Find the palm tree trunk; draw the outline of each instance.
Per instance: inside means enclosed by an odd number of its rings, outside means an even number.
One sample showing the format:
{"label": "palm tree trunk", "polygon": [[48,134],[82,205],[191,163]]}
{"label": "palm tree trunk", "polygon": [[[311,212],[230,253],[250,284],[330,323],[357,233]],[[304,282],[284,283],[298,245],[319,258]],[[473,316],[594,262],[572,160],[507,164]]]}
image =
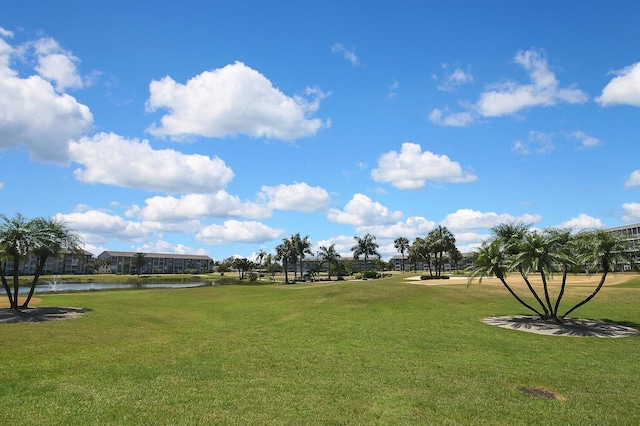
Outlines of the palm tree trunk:
{"label": "palm tree trunk", "polygon": [[592,294],[582,301],[570,309],[564,314],[561,317],[561,319],[564,319],[567,315],[588,302],[596,296],[597,294],[601,289],[605,281],[606,277],[608,273],[608,268],[603,271],[603,274],[599,283],[599,284]]}
{"label": "palm tree trunk", "polygon": [[5,273],[4,266],[4,262],[0,262],[0,279],[2,282],[3,287],[6,293],[9,300],[10,306],[11,306],[12,297],[11,292],[11,290],[6,278]]}
{"label": "palm tree trunk", "polygon": [[14,292],[13,298],[11,301],[11,308],[18,310],[18,304],[19,282],[19,276],[18,272],[19,266],[19,256],[14,256],[13,268],[13,272]]}
{"label": "palm tree trunk", "polygon": [[528,288],[534,297],[539,303],[543,310],[545,314],[545,316],[549,315],[549,313],[543,302],[533,287],[521,268],[519,268],[519,271]]}
{"label": "palm tree trunk", "polygon": [[46,262],[46,257],[41,257],[38,264],[34,277],[32,281],[29,293],[27,297],[21,307],[21,309],[26,309],[33,295],[36,286],[38,281]]}
{"label": "palm tree trunk", "polygon": [[504,277],[498,277],[507,290],[511,293],[510,294],[524,306],[530,310],[536,313],[538,316],[543,317],[543,315],[538,311],[534,308],[521,299],[512,289],[507,283],[504,279]]}
{"label": "palm tree trunk", "polygon": [[556,302],[554,310],[552,314],[556,319],[557,317],[560,303],[565,291],[566,285],[566,281],[568,270],[567,265],[563,265],[563,275],[561,287]]}
{"label": "palm tree trunk", "polygon": [[285,275],[285,284],[288,284],[288,264],[286,260],[284,259],[283,258],[283,263]]}
{"label": "palm tree trunk", "polygon": [[546,274],[542,271],[540,271],[544,291],[545,299],[546,300],[549,311],[553,316],[553,307],[550,299],[547,282],[546,278]]}

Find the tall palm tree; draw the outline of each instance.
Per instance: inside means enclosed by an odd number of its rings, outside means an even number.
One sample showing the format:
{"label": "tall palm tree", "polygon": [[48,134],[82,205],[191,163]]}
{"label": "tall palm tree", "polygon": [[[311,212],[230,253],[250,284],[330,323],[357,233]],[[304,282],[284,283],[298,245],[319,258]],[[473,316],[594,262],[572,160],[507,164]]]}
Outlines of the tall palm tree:
{"label": "tall palm tree", "polygon": [[290,261],[296,262],[296,249],[293,243],[290,239],[285,238],[282,243],[275,247],[276,253],[276,260],[282,261],[285,274],[285,284],[289,283],[288,278],[288,265]]}
{"label": "tall palm tree", "polygon": [[300,272],[300,276],[303,277],[303,260],[306,254],[312,254],[310,247],[311,247],[311,242],[308,236],[302,238],[299,232],[294,235],[292,235],[291,240],[294,246],[299,263]]}
{"label": "tall palm tree", "polygon": [[401,253],[402,257],[402,269],[403,275],[405,272],[405,259],[404,255],[405,251],[407,251],[409,247],[409,241],[407,238],[403,237],[398,237],[394,242],[394,247]]}
{"label": "tall palm tree", "polygon": [[322,258],[327,264],[328,280],[331,281],[331,269],[332,265],[335,265],[340,257],[340,255],[335,249],[335,244],[333,244],[328,247],[322,245],[319,249],[319,254]]}
{"label": "tall palm tree", "polygon": [[259,278],[261,282],[262,279],[262,271],[264,264],[264,260],[267,255],[267,253],[262,249],[260,249],[256,256],[257,261],[258,259],[260,269],[259,274]]}
{"label": "tall palm tree", "polygon": [[427,238],[431,243],[436,262],[436,275],[440,277],[443,263],[443,256],[444,252],[448,252],[454,248],[456,240],[454,235],[445,227],[438,225],[439,226],[429,233]]}
{"label": "tall palm tree", "polygon": [[358,259],[360,255],[364,255],[365,265],[366,270],[368,266],[368,260],[369,256],[377,255],[379,258],[380,256],[377,250],[379,246],[376,242],[376,237],[372,235],[367,233],[362,237],[354,236],[356,243],[351,249],[353,253],[356,260]]}

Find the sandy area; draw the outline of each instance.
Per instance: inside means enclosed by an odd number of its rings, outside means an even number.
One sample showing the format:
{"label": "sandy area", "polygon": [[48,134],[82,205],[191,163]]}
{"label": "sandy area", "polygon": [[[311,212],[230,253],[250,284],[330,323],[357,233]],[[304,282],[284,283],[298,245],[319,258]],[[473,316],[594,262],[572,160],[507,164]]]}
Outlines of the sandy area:
{"label": "sandy area", "polygon": [[[420,275],[405,278],[408,282],[421,285],[446,285],[467,283],[468,277],[457,277],[453,276],[447,280],[420,280]],[[601,274],[594,274],[589,276],[585,275],[569,275],[567,278],[567,284],[573,286],[593,286],[598,284],[601,277]],[[640,276],[640,274],[621,274],[609,273],[606,279],[605,286],[610,285],[619,284]],[[514,288],[526,287],[523,278],[518,274],[511,274],[506,278],[507,283]],[[482,281],[481,285],[495,285],[502,286],[501,280],[494,278],[488,278],[484,277]],[[550,287],[561,286],[562,275],[556,275],[551,279],[546,281]],[[541,280],[538,274],[533,274],[528,278],[532,284],[541,284]],[[472,281],[472,285],[479,285],[479,280]]]}

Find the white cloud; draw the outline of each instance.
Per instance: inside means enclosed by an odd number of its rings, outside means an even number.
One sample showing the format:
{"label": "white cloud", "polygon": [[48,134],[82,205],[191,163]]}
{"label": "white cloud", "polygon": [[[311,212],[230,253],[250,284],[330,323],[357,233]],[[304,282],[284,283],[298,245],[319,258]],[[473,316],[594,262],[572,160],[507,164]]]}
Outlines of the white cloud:
{"label": "white cloud", "polygon": [[600,219],[594,218],[585,214],[579,214],[578,217],[575,217],[563,222],[558,226],[561,228],[568,228],[572,229],[576,231],[594,229],[599,229],[604,227],[604,225]]}
{"label": "white cloud", "polygon": [[132,251],[147,253],[169,253],[180,254],[203,255],[208,255],[208,252],[203,248],[197,249],[180,244],[175,244],[162,240],[158,240],[154,242],[148,242],[139,246],[132,247]]}
{"label": "white cloud", "polygon": [[138,222],[128,221],[116,215],[112,215],[98,210],[89,210],[84,212],[76,212],[68,214],[56,214],[55,218],[63,221],[69,225],[72,229],[78,231],[84,242],[92,244],[103,244],[110,240],[116,239],[128,241],[140,241],[148,238],[153,234],[152,230],[147,229]]}
{"label": "white cloud", "polygon": [[77,179],[89,183],[98,183],[172,193],[187,192],[203,193],[217,191],[225,187],[233,177],[233,172],[221,159],[197,154],[183,154],[172,149],[154,150],[146,140],[129,139],[110,133],[101,133],[90,137],[83,137],[79,141],[68,144],[72,160],[84,166],[74,172]]}
{"label": "white cloud", "polygon": [[553,133],[545,133],[533,130],[529,132],[527,143],[520,140],[515,140],[511,151],[524,155],[529,155],[534,152],[540,154],[546,154],[551,152],[555,149],[555,145],[553,143]]}
{"label": "white cloud", "polygon": [[66,94],[57,94],[49,82],[36,75],[21,79],[14,70],[9,67],[9,58],[14,50],[2,40],[0,40],[0,111],[4,111],[0,124],[0,149],[6,149],[24,145],[32,158],[38,161],[64,164],[68,162],[67,142],[80,136],[91,129],[93,124],[93,117],[88,107],[80,103],[74,98]]}
{"label": "white cloud", "polygon": [[161,118],[159,126],[154,123],[147,131],[157,136],[168,136],[176,140],[195,135],[220,138],[240,134],[244,134],[254,137],[262,137],[291,140],[313,135],[321,128],[328,126],[328,122],[309,117],[318,110],[320,100],[327,95],[317,88],[307,88],[305,93],[306,97],[300,96],[289,97],[273,86],[271,82],[263,75],[239,62],[218,69],[204,72],[192,78],[185,84],[178,83],[168,76],[160,80],[155,80],[150,83],[150,96],[146,104],[147,110],[152,112],[161,109],[170,111]]}
{"label": "white cloud", "polygon": [[623,214],[622,220],[626,222],[632,222],[640,220],[640,203],[635,202],[633,203],[624,203],[623,206],[624,216]]}
{"label": "white cloud", "polygon": [[581,141],[581,146],[577,149],[587,149],[595,147],[603,144],[602,141],[582,131],[574,131],[571,135],[575,138]]}
{"label": "white cloud", "polygon": [[[457,67],[452,71],[446,74],[440,78],[435,77],[440,83],[437,87],[438,90],[449,92],[455,91],[457,89],[461,86],[473,82],[474,78],[469,68],[466,71],[458,67]],[[443,64],[443,67],[446,71],[449,68],[447,64]]]}
{"label": "white cloud", "polygon": [[62,92],[69,88],[81,88],[85,86],[77,67],[79,59],[69,52],[62,49],[54,39],[48,38],[42,38],[32,43],[36,54],[38,64],[35,69],[41,77],[53,82],[57,91]]}
{"label": "white cloud", "polygon": [[378,168],[372,170],[371,175],[376,182],[389,182],[395,187],[401,189],[416,189],[423,188],[427,181],[459,183],[472,182],[478,178],[473,174],[463,171],[459,163],[451,160],[445,155],[437,155],[428,151],[423,152],[419,144],[407,142],[402,144],[401,152],[391,151],[380,156],[378,160]]}
{"label": "white cloud", "polygon": [[242,202],[239,197],[221,190],[214,193],[204,194],[187,194],[180,197],[166,196],[156,196],[145,200],[145,206],[141,208],[135,206],[130,210],[129,215],[135,215],[143,220],[163,222],[172,222],[198,218],[220,218],[237,217],[262,218],[271,216],[272,212],[268,206],[247,202]]}
{"label": "white cloud", "polygon": [[341,53],[344,57],[346,59],[354,66],[359,65],[359,61],[355,53],[355,47],[350,50],[346,48],[340,43],[335,43],[331,48],[332,52],[337,53]]}
{"label": "white cloud", "polygon": [[247,221],[227,220],[222,225],[212,224],[202,228],[202,230],[195,235],[196,239],[207,244],[214,245],[236,242],[245,243],[261,243],[279,238],[283,235],[283,230],[269,227],[262,223],[254,221]]}
{"label": "white cloud", "polygon": [[512,146],[512,151],[524,155],[529,155],[531,152],[528,147],[525,143],[519,140],[515,140]]}
{"label": "white cloud", "polygon": [[330,201],[330,196],[326,190],[318,186],[312,187],[303,182],[290,185],[266,186],[261,186],[261,192],[257,197],[266,203],[271,208],[281,210],[290,210],[306,212],[313,212],[322,211],[326,209]]}
{"label": "white cloud", "polygon": [[354,236],[338,235],[327,239],[318,241],[313,245],[312,251],[317,250],[321,247],[324,246],[328,247],[335,244],[335,250],[343,257],[350,257],[354,254],[351,250],[355,243]]}
{"label": "white cloud", "polygon": [[640,169],[632,172],[629,177],[626,181],[625,183],[625,187],[630,188],[628,187],[640,186]]}
{"label": "white cloud", "polygon": [[374,202],[367,195],[356,193],[352,198],[345,206],[343,210],[332,208],[327,212],[327,218],[334,222],[356,226],[366,226],[392,223],[402,218],[402,213],[399,211],[392,211],[378,202]]}
{"label": "white cloud", "polygon": [[453,231],[484,229],[489,229],[502,223],[514,221],[528,223],[535,223],[541,221],[542,217],[538,215],[527,214],[516,217],[509,214],[500,214],[493,212],[485,212],[469,209],[460,209],[455,212],[449,214],[439,223]]}
{"label": "white cloud", "polygon": [[640,62],[639,62],[613,73],[617,75],[605,87],[602,92],[601,96],[595,99],[601,106],[620,105],[618,104],[636,106],[640,107]]}
{"label": "white cloud", "polygon": [[5,28],[0,27],[0,37],[7,38],[13,38],[14,34],[10,31],[5,29]]}
{"label": "white cloud", "polygon": [[433,123],[439,125],[449,126],[456,127],[464,127],[472,123],[475,119],[472,113],[468,111],[458,112],[453,113],[449,112],[447,108],[443,109],[439,109],[435,108],[430,114],[428,118]]}
{"label": "white cloud", "polygon": [[542,52],[532,49],[524,51],[519,51],[514,58],[514,62],[524,68],[529,74],[531,84],[520,84],[510,81],[492,85],[489,90],[481,94],[480,99],[476,105],[477,110],[480,115],[486,117],[494,117],[513,114],[525,108],[537,106],[552,106],[559,102],[576,103],[583,103],[587,101],[587,97],[580,89],[570,88],[560,88],[554,73],[549,68],[546,58]]}
{"label": "white cloud", "polygon": [[355,227],[356,233],[360,234],[364,234],[368,233],[374,235],[379,238],[390,238],[394,239],[400,236],[406,237],[411,240],[419,236],[425,237],[431,230],[435,228],[436,223],[423,217],[415,216],[408,218],[404,221],[386,225],[364,225]]}

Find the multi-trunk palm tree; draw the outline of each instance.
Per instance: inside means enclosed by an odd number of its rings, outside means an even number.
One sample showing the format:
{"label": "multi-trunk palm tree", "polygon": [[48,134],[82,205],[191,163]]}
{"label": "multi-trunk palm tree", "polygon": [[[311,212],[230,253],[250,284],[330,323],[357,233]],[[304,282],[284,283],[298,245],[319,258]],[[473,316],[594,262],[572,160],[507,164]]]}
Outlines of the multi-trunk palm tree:
{"label": "multi-trunk palm tree", "polygon": [[[521,223],[509,223],[500,225],[492,229],[492,238],[481,246],[474,254],[474,259],[469,284],[474,279],[479,277],[481,282],[483,276],[496,276],[513,296],[525,307],[545,320],[562,323],[566,316],[594,298],[603,286],[609,271],[619,262],[628,261],[628,242],[613,233],[604,231],[586,232],[572,234],[569,230],[549,228],[541,232],[529,230],[529,226]],[[559,311],[562,299],[565,293],[568,270],[585,265],[589,272],[600,269],[602,274],[599,284],[590,295],[560,315]],[[521,276],[535,302],[533,306],[516,293],[506,280],[507,274],[514,271]],[[554,302],[549,289],[549,279],[556,273],[562,273],[562,278],[560,287]],[[536,289],[529,279],[531,273],[540,275],[542,289]]]}
{"label": "multi-trunk palm tree", "polygon": [[409,246],[409,241],[407,238],[403,237],[398,237],[394,242],[394,247],[401,253],[402,257],[402,269],[403,275],[405,272],[405,258],[404,253],[408,250]]}
{"label": "multi-trunk palm tree", "polygon": [[356,243],[351,249],[354,255],[354,259],[359,259],[359,256],[363,255],[365,262],[365,271],[368,267],[368,260],[369,256],[376,256],[381,257],[377,250],[379,246],[376,242],[376,237],[372,235],[367,233],[363,237],[353,236]]}
{"label": "multi-trunk palm tree", "polygon": [[335,249],[335,244],[333,244],[328,247],[322,245],[319,249],[319,255],[327,264],[328,280],[331,280],[331,268],[336,265],[340,256]]}
{"label": "multi-trunk palm tree", "polygon": [[[29,219],[18,213],[15,217],[9,218],[4,215],[0,215],[0,253],[3,257],[11,259],[13,263],[13,292],[7,281],[5,271],[4,262],[0,262],[0,278],[12,309],[27,308],[44,267],[48,258],[52,256],[57,256],[63,250],[78,251],[82,243],[79,235],[64,222],[54,219],[41,218]],[[27,298],[21,306],[18,305],[19,281],[19,270],[21,261],[29,254],[33,254],[37,259],[37,265]]]}

